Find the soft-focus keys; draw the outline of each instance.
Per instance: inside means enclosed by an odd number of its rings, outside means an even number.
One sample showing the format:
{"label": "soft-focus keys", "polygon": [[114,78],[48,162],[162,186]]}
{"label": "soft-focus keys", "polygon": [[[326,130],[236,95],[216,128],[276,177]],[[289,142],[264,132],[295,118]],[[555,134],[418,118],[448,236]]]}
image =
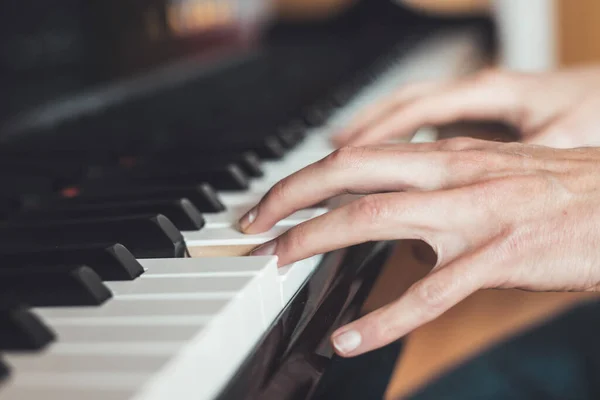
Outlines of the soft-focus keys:
{"label": "soft-focus keys", "polygon": [[164,186],[156,185],[138,187],[134,186],[122,187],[108,187],[89,189],[84,189],[79,196],[69,199],[62,200],[63,206],[76,205],[99,205],[116,202],[165,200],[169,199],[173,200],[186,198],[201,212],[205,213],[218,212],[224,211],[225,207],[221,202],[215,190],[209,184],[189,185],[185,185],[181,186],[169,184]]}
{"label": "soft-focus keys", "polygon": [[7,269],[0,270],[0,303],[9,304],[22,303],[38,307],[61,306],[96,305],[102,304],[112,296],[111,292],[104,284],[98,275],[90,267],[80,266],[68,271],[50,271],[46,268],[25,267],[11,270]]}
{"label": "soft-focus keys", "polygon": [[88,219],[92,218],[97,219],[120,217],[131,215],[148,215],[161,214],[167,217],[179,230],[193,230],[202,229],[205,223],[202,215],[190,201],[185,199],[174,199],[147,201],[125,201],[90,205],[86,204],[82,205],[69,204],[59,208],[55,208],[28,213],[22,216],[22,219],[42,221],[59,221],[69,219]]}
{"label": "soft-focus keys", "polygon": [[[45,352],[28,356],[12,355],[7,358],[20,371],[3,394],[8,393],[10,399],[45,391],[52,397],[56,393],[72,396],[76,393],[103,392],[109,399],[117,393],[129,393],[128,398],[141,388],[140,398],[163,398],[167,395],[178,398],[210,399],[221,390],[281,309],[280,291],[276,259],[272,257],[141,260],[146,272],[135,281],[110,284],[115,290],[115,297],[98,307],[43,308],[34,310],[56,330],[59,341]],[[189,373],[194,373],[196,386],[189,388]]]}
{"label": "soft-focus keys", "polygon": [[0,269],[13,269],[27,267],[35,267],[39,270],[64,270],[74,265],[86,265],[93,269],[105,281],[122,280],[133,280],[143,273],[143,268],[137,259],[121,244],[110,245],[68,246],[43,249],[37,249],[0,253]]}
{"label": "soft-focus keys", "polygon": [[[46,325],[34,314],[23,306],[19,306],[8,308],[0,307],[0,350],[7,351],[27,351],[40,350],[55,340],[55,333]],[[2,378],[2,366],[0,361],[0,381]]]}
{"label": "soft-focus keys", "polygon": [[206,152],[195,148],[191,151],[179,151],[175,153],[160,154],[148,161],[156,165],[165,166],[170,169],[176,168],[187,169],[205,169],[209,167],[221,166],[222,167],[233,164],[239,168],[249,177],[262,177],[261,159],[252,151],[224,153]]}
{"label": "soft-focus keys", "polygon": [[1,357],[0,360],[0,385],[2,385],[2,381],[4,381],[10,374],[10,369],[3,361]]}
{"label": "soft-focus keys", "polygon": [[[178,184],[182,185],[206,182],[212,186],[219,190],[244,190],[248,188],[249,182],[248,177],[240,167],[234,163],[226,164],[226,165],[202,168],[197,169],[192,167],[182,168],[170,167],[162,165],[136,171],[130,176],[124,178],[123,185],[166,184]],[[121,184],[118,181],[114,183]]]}
{"label": "soft-focus keys", "polygon": [[149,216],[110,218],[103,220],[74,221],[70,220],[42,223],[13,223],[0,226],[0,252],[5,252],[42,247],[67,245],[76,246],[104,243],[121,243],[137,258],[160,258],[183,257],[186,250],[182,235],[169,219],[162,215]]}

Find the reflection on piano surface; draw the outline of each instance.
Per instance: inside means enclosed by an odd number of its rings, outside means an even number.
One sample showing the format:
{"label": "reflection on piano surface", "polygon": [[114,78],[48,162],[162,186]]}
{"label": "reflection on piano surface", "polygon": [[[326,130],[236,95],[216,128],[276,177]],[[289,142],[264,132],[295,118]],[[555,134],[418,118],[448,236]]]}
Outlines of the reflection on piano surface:
{"label": "reflection on piano surface", "polygon": [[0,116],[0,296],[0,399],[295,399],[312,397],[333,353],[327,337],[339,325],[355,317],[386,257],[389,243],[370,243],[314,257],[278,270],[271,257],[243,257],[252,249],[293,226],[328,211],[340,199],[298,212],[264,235],[244,236],[236,230],[236,222],[276,181],[332,152],[327,135],[345,122],[358,108],[402,83],[424,78],[441,78],[463,73],[477,47],[478,25],[469,21],[444,21],[420,16],[385,1],[363,1],[332,19],[302,24],[269,20],[269,8],[264,1],[138,0],[40,1],[8,0],[0,2],[0,62],[4,99]]}

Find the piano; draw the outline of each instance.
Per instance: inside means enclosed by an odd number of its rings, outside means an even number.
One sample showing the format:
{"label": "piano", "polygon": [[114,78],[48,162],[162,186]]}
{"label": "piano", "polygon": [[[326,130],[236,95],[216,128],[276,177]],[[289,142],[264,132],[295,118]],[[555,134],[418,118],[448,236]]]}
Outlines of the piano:
{"label": "piano", "polygon": [[[356,317],[389,254],[392,243],[372,242],[324,254],[278,269],[274,257],[247,257],[253,248],[296,225],[351,199],[340,197],[296,213],[265,234],[249,236],[239,233],[235,223],[276,181],[335,151],[328,138],[363,106],[387,94],[397,86],[422,79],[455,77],[478,68],[489,47],[489,23],[483,20],[438,18],[412,12],[390,1],[362,0],[335,16],[312,21],[279,20],[266,0],[58,0],[54,1],[4,0],[0,2],[0,67],[3,96],[0,117],[0,400],[25,400],[303,399],[316,398],[321,378],[329,373],[334,354],[328,338],[333,330]],[[422,130],[412,140],[435,140],[435,131]]]}

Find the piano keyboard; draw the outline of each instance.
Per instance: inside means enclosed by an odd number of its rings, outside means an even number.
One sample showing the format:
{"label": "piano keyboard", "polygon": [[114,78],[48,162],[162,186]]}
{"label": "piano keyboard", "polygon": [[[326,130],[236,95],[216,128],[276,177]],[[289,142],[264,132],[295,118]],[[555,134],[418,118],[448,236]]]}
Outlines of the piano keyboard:
{"label": "piano keyboard", "polygon": [[[279,269],[275,257],[243,257],[253,248],[277,236],[289,228],[322,214],[339,203],[334,202],[298,212],[282,221],[271,232],[250,236],[239,233],[236,226],[238,220],[278,180],[333,152],[329,139],[331,133],[348,122],[358,110],[405,83],[428,78],[449,78],[470,71],[476,45],[467,32],[433,36],[397,60],[388,60],[385,69],[366,81],[351,99],[328,118],[326,123],[314,128],[282,160],[262,161],[263,176],[252,179],[247,189],[231,191],[235,184],[225,185],[217,193],[218,201],[193,202],[202,209],[203,221],[196,220],[197,229],[190,229],[190,213],[180,213],[181,207],[172,206],[173,219],[184,226],[181,238],[176,234],[159,235],[173,228],[156,218],[140,219],[139,223],[152,242],[136,241],[127,231],[121,235],[136,259],[123,248],[112,245],[107,251],[102,245],[78,250],[80,255],[97,254],[104,261],[90,267],[97,271],[112,295],[109,299],[91,298],[86,290],[102,282],[87,268],[64,277],[65,297],[75,305],[48,306],[44,302],[56,294],[39,294],[38,303],[28,312],[6,311],[0,320],[7,322],[0,327],[0,343],[4,351],[0,363],[0,400],[66,399],[115,400],[215,399],[223,390],[263,335],[319,266],[323,254]],[[148,243],[166,248],[165,254],[176,253],[179,240],[184,241],[191,258],[148,258]],[[435,131],[422,129],[413,141],[435,140]],[[52,250],[45,250],[37,258],[52,260]],[[43,349],[21,352],[13,348],[28,347]],[[144,210],[158,212],[164,205],[149,207]],[[0,255],[0,263],[18,259]],[[95,237],[100,243],[105,237],[98,233]],[[29,333],[15,338],[15,331]],[[124,271],[118,265],[128,265]],[[120,230],[116,223],[112,230]]]}

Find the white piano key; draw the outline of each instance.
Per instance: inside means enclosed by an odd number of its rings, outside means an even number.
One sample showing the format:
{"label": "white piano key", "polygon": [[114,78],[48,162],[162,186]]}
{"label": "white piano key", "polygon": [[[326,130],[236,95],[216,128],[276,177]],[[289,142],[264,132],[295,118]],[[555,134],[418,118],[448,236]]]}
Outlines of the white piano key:
{"label": "white piano key", "polygon": [[281,302],[284,306],[289,302],[308,279],[315,270],[321,261],[323,256],[322,255],[318,255],[278,269],[281,287],[280,296],[281,294]]}
{"label": "white piano key", "polygon": [[236,257],[223,257],[203,259],[192,259],[188,258],[178,259],[147,259],[139,260],[145,270],[144,277],[151,277],[157,275],[194,274],[198,276],[211,277],[227,277],[234,276],[251,277],[273,267],[274,260],[274,256],[263,256],[259,257],[248,257],[244,258]]}
{"label": "white piano key", "polygon": [[89,354],[52,354],[51,349],[46,351],[46,354],[27,353],[17,354],[7,353],[5,356],[6,361],[17,371],[24,371],[38,373],[48,372],[59,373],[82,372],[86,373],[101,372],[134,372],[157,373],[169,360],[171,356],[165,355],[142,354],[136,355]]}
{"label": "white piano key", "polygon": [[144,372],[124,372],[120,371],[110,372],[92,372],[88,373],[84,372],[56,373],[49,371],[40,373],[24,371],[15,375],[15,377],[11,382],[12,387],[60,389],[62,390],[75,389],[87,389],[123,391],[132,391],[142,386],[151,378],[153,374]]}
{"label": "white piano key", "polygon": [[240,291],[251,282],[251,277],[236,276],[232,277],[169,277],[152,278],[142,275],[137,280],[130,282],[105,282],[114,295],[118,296],[139,295],[167,295],[190,294],[201,294],[208,297],[212,294],[228,296],[233,296]]}
{"label": "white piano key", "polygon": [[259,245],[276,238],[291,228],[288,226],[275,226],[274,228],[266,232],[259,234],[249,235],[242,233],[237,228],[225,228],[205,229],[198,231],[183,232],[184,239],[188,247],[194,247],[244,245]]}
{"label": "white piano key", "polygon": [[[260,299],[263,315],[264,327],[268,326],[282,307],[278,294],[280,290],[277,268],[277,258],[272,257],[228,257],[166,260],[143,260],[139,261],[148,270],[143,276],[147,278],[155,277],[178,276],[186,275],[192,277],[196,275],[220,277],[250,276],[259,289]],[[254,318],[252,310],[244,312],[244,318]]]}
{"label": "white piano key", "polygon": [[111,326],[126,327],[151,326],[168,326],[172,327],[183,326],[190,326],[195,325],[200,326],[209,324],[214,316],[182,315],[154,316],[117,316],[111,317],[103,315],[99,316],[93,314],[85,317],[80,316],[76,317],[61,317],[47,318],[47,322],[53,326]]}
{"label": "white piano key", "polygon": [[[129,283],[123,282],[108,282],[109,287],[119,296],[152,297],[156,295],[168,297],[173,297],[178,295],[182,298],[199,295],[205,297],[213,293],[231,296],[231,301],[225,311],[218,314],[215,318],[223,315],[235,319],[235,323],[225,328],[230,331],[232,335],[237,336],[244,330],[250,335],[254,336],[265,329],[265,323],[268,315],[272,314],[271,307],[279,307],[279,303],[275,305],[267,304],[263,299],[263,286],[261,280],[253,277],[199,277],[189,276],[178,278],[169,276],[152,278],[144,278],[143,274],[138,280]],[[183,331],[185,327],[172,330],[173,336],[159,336],[160,340],[177,340],[183,334],[188,333]],[[233,342],[239,338],[230,338]],[[195,262],[202,261],[196,258]],[[277,273],[273,268],[273,274]]]}
{"label": "white piano key", "polygon": [[61,325],[56,323],[52,324],[52,327],[62,342],[69,343],[91,343],[98,342],[102,343],[119,342],[160,342],[164,341],[171,342],[176,341],[185,342],[191,340],[195,335],[203,330],[206,325],[200,324],[192,321],[187,325],[180,326],[146,323],[142,325],[134,326],[107,324],[102,324],[99,320],[98,323],[91,325]]}
{"label": "white piano key", "polygon": [[[209,214],[203,214],[206,222],[204,229],[211,228],[217,228],[236,227],[243,216],[258,203],[255,202],[229,207],[227,211],[221,213]],[[277,225],[282,226],[294,226],[306,221],[324,214],[329,210],[319,207],[301,210],[278,222]]]}
{"label": "white piano key", "polygon": [[147,356],[151,355],[162,356],[171,356],[181,349],[186,344],[179,341],[147,342],[135,342],[127,341],[124,337],[122,341],[85,343],[64,343],[60,340],[52,344],[50,350],[51,354],[78,355],[112,355],[116,356],[129,355],[140,355]]}
{"label": "white piano key", "polygon": [[0,387],[0,398],[3,400],[98,400],[129,400],[134,396],[135,388],[131,388],[128,390],[116,390],[93,388],[73,388],[37,387],[30,387],[21,383],[18,387],[9,383],[6,387]]}
{"label": "white piano key", "polygon": [[249,190],[251,191],[245,191],[240,193],[236,192],[219,192],[219,197],[220,199],[226,207],[233,207],[243,205],[250,203],[258,203],[264,194],[264,192],[258,192]]}
{"label": "white piano key", "polygon": [[57,318],[98,317],[150,317],[173,316],[208,316],[218,314],[229,303],[230,299],[202,299],[190,298],[184,299],[156,298],[134,299],[116,297],[110,300],[101,306],[97,307],[69,307],[43,308],[35,309],[35,312],[41,317],[47,319]]}

